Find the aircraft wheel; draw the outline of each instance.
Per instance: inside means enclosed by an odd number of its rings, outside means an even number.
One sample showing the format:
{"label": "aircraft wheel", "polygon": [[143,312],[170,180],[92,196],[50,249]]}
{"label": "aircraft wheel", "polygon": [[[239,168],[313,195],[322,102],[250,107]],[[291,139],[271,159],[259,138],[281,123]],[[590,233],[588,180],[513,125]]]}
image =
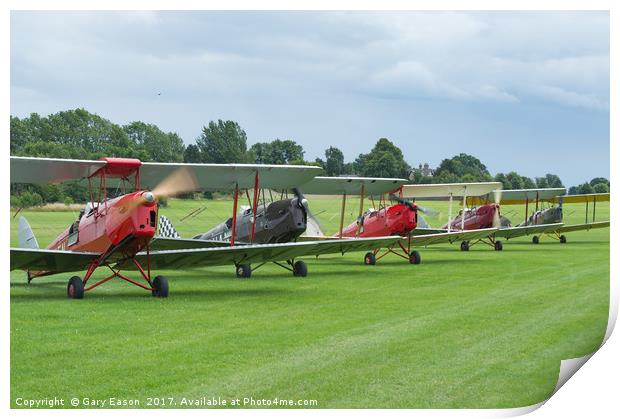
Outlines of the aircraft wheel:
{"label": "aircraft wheel", "polygon": [[251,277],[251,274],[252,270],[250,265],[248,264],[238,264],[236,268],[236,274],[238,278],[247,278]]}
{"label": "aircraft wheel", "polygon": [[496,251],[502,251],[503,249],[503,245],[501,241],[497,241],[494,243],[494,247]]}
{"label": "aircraft wheel", "polygon": [[539,244],[539,237],[537,236],[533,236],[532,239],[532,243],[535,244]]}
{"label": "aircraft wheel", "polygon": [[160,275],[155,277],[152,283],[152,296],[162,298],[167,298],[169,294],[169,288],[167,279],[163,276]]}
{"label": "aircraft wheel", "polygon": [[376,257],[374,253],[370,252],[367,252],[364,258],[364,264],[367,265],[375,265],[376,263]]}
{"label": "aircraft wheel", "polygon": [[419,252],[415,250],[411,252],[409,256],[409,263],[412,264],[420,264],[421,262],[421,257]]}
{"label": "aircraft wheel", "polygon": [[461,251],[469,251],[469,242],[467,241],[462,241],[462,242],[460,246]]}
{"label": "aircraft wheel", "polygon": [[297,277],[306,277],[308,272],[306,263],[300,260],[301,261],[296,261],[293,265],[293,275]]}
{"label": "aircraft wheel", "polygon": [[567,241],[567,239],[565,235],[561,235],[560,238],[560,243],[566,243]]}
{"label": "aircraft wheel", "polygon": [[69,281],[67,288],[67,294],[69,298],[76,299],[83,299],[84,295],[84,286],[83,282],[81,278],[77,276],[72,276]]}

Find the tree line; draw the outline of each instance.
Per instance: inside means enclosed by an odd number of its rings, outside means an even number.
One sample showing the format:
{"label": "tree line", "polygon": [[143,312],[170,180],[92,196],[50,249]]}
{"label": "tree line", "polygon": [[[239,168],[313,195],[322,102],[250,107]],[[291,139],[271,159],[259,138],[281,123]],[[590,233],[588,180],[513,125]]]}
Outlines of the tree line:
{"label": "tree line", "polygon": [[[58,112],[44,117],[34,113],[24,118],[10,116],[10,150],[12,155],[74,159],[97,159],[103,157],[124,157],[137,158],[143,161],[203,163],[241,163],[314,165],[322,167],[328,176],[349,175],[375,177],[396,177],[409,179],[413,183],[435,183],[495,181],[502,182],[505,189],[564,187],[558,175],[550,174],[532,179],[513,172],[491,175],[485,165],[475,157],[464,153],[443,160],[431,176],[426,176],[418,169],[412,168],[405,160],[401,149],[386,138],[380,138],[368,153],[361,153],[352,162],[345,162],[343,151],[332,145],[324,151],[324,157],[309,161],[305,160],[303,146],[290,139],[278,139],[256,143],[248,147],[246,133],[237,122],[228,120],[211,121],[202,128],[194,143],[186,146],[180,136],[174,132],[165,132],[155,125],[139,121],[135,121],[125,125],[116,124],[84,109],[76,109]],[[41,186],[35,185],[11,184],[11,205],[17,207],[28,207],[53,202],[84,202],[89,198],[86,186],[78,182],[66,182],[62,184]],[[591,181],[570,188],[569,193],[609,192],[609,181],[604,178],[596,178]]]}

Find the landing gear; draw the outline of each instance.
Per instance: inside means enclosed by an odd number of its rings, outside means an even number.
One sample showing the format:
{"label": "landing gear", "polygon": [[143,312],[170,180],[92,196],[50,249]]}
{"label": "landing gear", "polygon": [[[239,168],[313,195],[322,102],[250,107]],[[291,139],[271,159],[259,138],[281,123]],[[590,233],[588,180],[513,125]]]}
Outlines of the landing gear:
{"label": "landing gear", "polygon": [[376,257],[374,253],[370,252],[367,252],[364,258],[364,265],[375,265],[376,263]]}
{"label": "landing gear", "polygon": [[67,294],[69,298],[76,299],[83,299],[84,295],[84,284],[81,278],[77,276],[73,276],[68,283],[67,290]]}
{"label": "landing gear", "polygon": [[412,264],[420,264],[421,262],[421,257],[419,252],[415,250],[411,252],[409,256],[409,263]]}
{"label": "landing gear", "polygon": [[497,251],[501,251],[503,250],[503,246],[501,241],[495,241],[494,245],[494,249]]}
{"label": "landing gear", "polygon": [[567,239],[565,235],[560,235],[560,238],[559,236],[560,243],[566,243],[567,241]]}
{"label": "landing gear", "polygon": [[163,276],[160,275],[155,277],[152,283],[152,296],[162,298],[167,298],[169,294],[169,290],[168,283],[167,279]]}
{"label": "landing gear", "polygon": [[539,244],[539,237],[535,235],[535,236],[532,237],[532,243],[535,244]]}
{"label": "landing gear", "polygon": [[251,274],[252,270],[250,265],[248,264],[240,264],[236,266],[236,274],[238,278],[247,278],[251,277]]}
{"label": "landing gear", "polygon": [[462,241],[460,246],[460,250],[463,251],[469,251],[469,242],[467,241]]}
{"label": "landing gear", "polygon": [[306,277],[308,272],[306,263],[300,260],[296,261],[293,265],[293,275],[296,277]]}

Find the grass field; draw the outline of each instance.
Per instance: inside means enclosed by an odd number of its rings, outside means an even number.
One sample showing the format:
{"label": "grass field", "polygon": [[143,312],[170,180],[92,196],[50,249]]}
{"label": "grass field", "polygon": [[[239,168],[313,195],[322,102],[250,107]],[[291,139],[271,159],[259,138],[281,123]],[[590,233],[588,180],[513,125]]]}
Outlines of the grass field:
{"label": "grass field", "polygon": [[[607,324],[609,293],[609,229],[569,234],[567,245],[546,239],[533,246],[527,237],[506,242],[502,253],[477,244],[468,252],[459,252],[457,244],[421,249],[422,265],[410,265],[395,257],[387,257],[371,268],[361,265],[363,253],[307,259],[310,276],[300,280],[274,265],[265,265],[247,280],[236,280],[233,267],[162,272],[170,279],[170,299],[155,299],[137,287],[114,281],[87,294],[81,302],[66,299],[66,284],[70,274],[37,279],[27,287],[24,272],[11,272],[11,405],[16,407],[15,398],[137,398],[145,408],[148,397],[195,398],[313,399],[319,408],[489,408],[527,406],[547,398],[555,387],[561,359],[578,357],[598,348]],[[200,232],[229,216],[230,201],[170,201],[170,207],[162,209],[184,237]],[[42,246],[47,244],[78,215],[74,211],[25,212]],[[327,232],[335,232],[338,222],[338,200],[317,197],[310,202]],[[565,206],[566,223],[584,222],[584,207]],[[426,203],[442,212],[428,220],[434,227],[446,219],[446,204]],[[356,218],[358,200],[349,200],[347,221]],[[609,205],[598,205],[597,220],[609,220]],[[206,209],[198,217],[180,222],[183,215],[206,205]],[[523,217],[521,207],[503,209],[515,221]],[[12,218],[11,245],[17,244],[17,220]]]}

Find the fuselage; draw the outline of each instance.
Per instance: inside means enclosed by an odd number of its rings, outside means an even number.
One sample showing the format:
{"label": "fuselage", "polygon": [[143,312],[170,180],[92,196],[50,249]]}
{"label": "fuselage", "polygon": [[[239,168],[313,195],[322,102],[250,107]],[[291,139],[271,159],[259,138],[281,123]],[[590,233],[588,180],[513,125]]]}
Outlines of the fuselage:
{"label": "fuselage", "polygon": [[519,224],[519,226],[527,226],[558,223],[562,222],[563,218],[562,208],[558,206],[559,207],[553,207],[542,210],[536,211],[530,216],[526,222]]}
{"label": "fuselage", "polygon": [[48,247],[48,249],[94,252],[103,254],[115,246],[120,245],[130,254],[141,250],[150,240],[156,232],[157,208],[155,200],[148,202],[143,198],[143,191],[137,191],[93,205],[88,205],[78,219],[54,240]]}
{"label": "fuselage", "polygon": [[457,217],[442,227],[444,229],[448,229],[448,225],[450,225],[450,230],[470,230],[477,229],[492,228],[494,223],[494,219],[499,216],[499,204],[487,204],[469,210],[461,211]]}
{"label": "fuselage", "polygon": [[[252,226],[254,214],[252,208],[248,208],[237,215],[235,234],[235,243],[257,243],[261,244],[284,243],[296,240],[306,230],[307,222],[306,203],[300,202],[298,197],[271,202],[267,205],[263,204],[257,206],[256,213],[256,222],[254,228],[254,237],[252,241]],[[209,240],[230,241],[232,234],[232,217],[224,222],[204,233],[194,236],[194,239]]]}
{"label": "fuselage", "polygon": [[388,207],[377,210],[371,210],[366,212],[355,222],[343,229],[342,234],[343,237],[375,237],[395,235],[405,236],[417,226],[417,208],[414,203],[410,206],[403,204],[395,204]]}

